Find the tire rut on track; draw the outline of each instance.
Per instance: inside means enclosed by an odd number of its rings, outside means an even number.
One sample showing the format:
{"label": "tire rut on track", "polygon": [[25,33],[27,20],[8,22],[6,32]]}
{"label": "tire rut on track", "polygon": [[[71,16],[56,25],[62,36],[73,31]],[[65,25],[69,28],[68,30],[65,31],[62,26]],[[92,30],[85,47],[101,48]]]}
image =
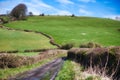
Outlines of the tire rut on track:
{"label": "tire rut on track", "polygon": [[49,63],[44,65],[44,66],[34,69],[30,71],[25,72],[17,75],[13,77],[8,79],[9,80],[54,80],[58,72],[62,66],[64,61],[64,58],[59,58],[57,59],[56,59]]}

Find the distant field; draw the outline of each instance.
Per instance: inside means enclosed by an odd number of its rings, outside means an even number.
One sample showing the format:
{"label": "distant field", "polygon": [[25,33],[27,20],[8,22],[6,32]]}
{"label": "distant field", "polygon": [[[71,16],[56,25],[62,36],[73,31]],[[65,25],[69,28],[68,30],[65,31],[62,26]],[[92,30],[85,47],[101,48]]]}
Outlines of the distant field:
{"label": "distant field", "polygon": [[[40,31],[52,36],[55,40],[56,42],[60,44],[71,43],[76,43],[74,44],[78,45],[82,43],[90,42],[94,42],[99,43],[105,46],[107,46],[116,45],[116,46],[120,45],[120,31],[117,30],[120,29],[120,21],[118,21],[107,19],[96,18],[86,17],[76,17],[54,16],[46,16],[42,17],[38,16],[33,16],[35,17],[29,17],[28,20],[24,21],[17,21],[6,24],[5,25],[5,26],[14,28],[25,29],[36,31]],[[36,37],[37,39],[40,37]],[[34,42],[37,42],[35,41],[31,40]],[[35,48],[36,48],[35,44],[34,47]],[[29,38],[28,41],[29,43]],[[30,39],[30,36],[29,37]]]}
{"label": "distant field", "polygon": [[44,36],[40,34],[30,33],[25,32],[15,31],[14,30],[12,31],[9,30],[9,31],[5,29],[1,29],[0,27],[0,51],[18,50],[21,51],[28,49],[28,50],[33,49],[39,49],[50,48],[54,48],[54,46],[53,46],[49,43],[49,39]]}

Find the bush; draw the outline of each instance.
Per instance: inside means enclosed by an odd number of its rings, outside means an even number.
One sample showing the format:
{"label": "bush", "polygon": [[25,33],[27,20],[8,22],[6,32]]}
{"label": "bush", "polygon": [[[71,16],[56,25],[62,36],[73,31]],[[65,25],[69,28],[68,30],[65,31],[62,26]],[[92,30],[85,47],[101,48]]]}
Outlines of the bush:
{"label": "bush", "polygon": [[45,14],[43,13],[38,16],[45,16]]}
{"label": "bush", "polygon": [[20,56],[12,54],[0,54],[0,68],[14,68],[19,67],[23,65],[29,65],[36,62],[36,59],[39,59],[35,57],[28,57]]}
{"label": "bush", "polygon": [[66,50],[70,49],[75,45],[71,43],[67,43],[69,44],[62,45],[61,48],[61,49],[65,49]]}
{"label": "bush", "polygon": [[79,60],[81,56],[86,54],[89,49],[85,48],[72,48],[74,49],[70,49],[68,52],[67,56],[70,60],[71,59],[79,57]]}
{"label": "bush", "polygon": [[98,48],[96,47],[100,48],[103,47],[101,45],[96,43],[90,42],[86,44],[82,44],[78,47],[83,48]]}
{"label": "bush", "polygon": [[12,54],[1,54],[0,57],[0,68],[13,68],[18,67],[22,65],[23,65],[24,59],[23,57],[14,55]]}
{"label": "bush", "polygon": [[8,21],[3,19],[4,18],[0,18],[0,24],[4,24],[9,22]]}
{"label": "bush", "polygon": [[117,30],[120,31],[120,29]]}
{"label": "bush", "polygon": [[120,58],[120,47],[118,46],[116,47],[109,47],[109,51],[111,54],[118,55],[116,56]]}
{"label": "bush", "polygon": [[89,68],[91,69],[92,67],[92,69],[100,74],[109,75],[113,77],[111,78],[119,78],[120,70],[120,47],[113,47],[109,48],[86,48],[72,49],[68,51],[67,57],[72,60],[76,60],[75,61],[80,63],[80,64],[84,66],[85,69],[89,69]]}

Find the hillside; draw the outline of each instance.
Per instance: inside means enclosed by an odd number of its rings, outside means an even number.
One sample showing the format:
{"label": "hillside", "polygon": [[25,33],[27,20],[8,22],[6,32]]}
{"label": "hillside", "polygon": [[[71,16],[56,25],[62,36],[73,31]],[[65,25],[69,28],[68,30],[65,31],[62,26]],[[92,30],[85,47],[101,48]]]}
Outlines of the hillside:
{"label": "hillside", "polygon": [[5,26],[18,29],[25,29],[30,30],[43,32],[47,34],[52,36],[58,44],[73,43],[75,43],[77,46],[82,43],[90,42],[94,42],[99,43],[105,46],[116,46],[120,45],[120,31],[117,30],[120,29],[120,21],[117,21],[109,19],[98,18],[88,17],[77,17],[53,16],[34,16],[32,17],[28,17],[28,20],[24,21],[17,21],[11,22],[7,24],[5,24]]}
{"label": "hillside", "polygon": [[44,36],[40,34],[36,34],[32,32],[27,33],[29,32],[19,31],[12,30],[2,29],[0,27],[0,52],[3,51],[9,51],[16,50],[20,51],[27,50],[33,49],[31,50],[36,49],[44,49],[49,48],[47,49],[52,48],[54,48],[54,46],[53,46],[49,43],[49,39]]}

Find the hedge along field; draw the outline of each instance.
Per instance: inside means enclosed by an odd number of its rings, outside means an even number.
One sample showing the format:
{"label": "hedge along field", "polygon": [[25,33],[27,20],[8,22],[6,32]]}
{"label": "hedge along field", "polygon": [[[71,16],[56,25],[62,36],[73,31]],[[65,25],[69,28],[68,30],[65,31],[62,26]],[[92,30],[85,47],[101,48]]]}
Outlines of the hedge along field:
{"label": "hedge along field", "polygon": [[28,49],[28,50],[33,49],[42,49],[49,48],[47,49],[52,48],[56,48],[49,43],[49,39],[44,36],[40,34],[36,34],[32,32],[28,33],[26,32],[22,32],[18,31],[10,30],[9,31],[5,29],[1,29],[0,27],[0,51],[6,51],[17,50],[22,51]]}
{"label": "hedge along field", "polygon": [[58,44],[73,43],[77,44],[78,45],[82,43],[90,42],[94,42],[99,43],[105,46],[116,46],[120,45],[120,31],[117,29],[120,29],[120,21],[116,21],[114,20],[101,18],[85,17],[77,17],[59,16],[34,16],[32,17],[28,17],[28,20],[24,21],[17,21],[11,22],[7,24],[5,24],[5,26],[20,29],[25,29],[37,31],[40,31],[52,36]]}

